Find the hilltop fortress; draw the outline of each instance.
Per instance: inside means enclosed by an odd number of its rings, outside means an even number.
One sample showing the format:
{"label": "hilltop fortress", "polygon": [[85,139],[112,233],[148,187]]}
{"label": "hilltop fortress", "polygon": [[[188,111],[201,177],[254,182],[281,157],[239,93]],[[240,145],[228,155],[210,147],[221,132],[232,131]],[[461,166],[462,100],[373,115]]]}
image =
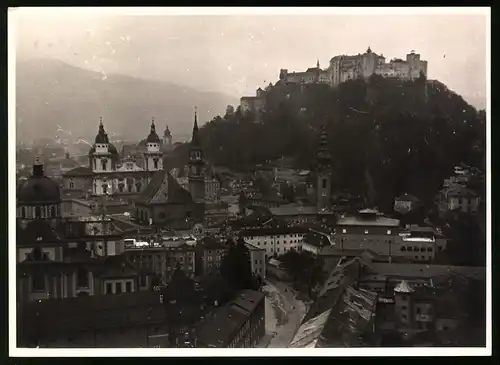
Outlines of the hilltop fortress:
{"label": "hilltop fortress", "polygon": [[[326,84],[334,87],[341,83],[355,79],[365,79],[374,74],[389,78],[395,78],[403,80],[412,80],[418,78],[422,74],[427,78],[427,61],[421,60],[420,55],[412,51],[406,55],[406,60],[395,58],[386,63],[386,58],[382,55],[375,54],[369,47],[365,53],[351,56],[347,55],[341,55],[333,57],[330,61],[329,67],[325,69],[321,69],[318,59],[316,67],[309,68],[304,72],[290,72],[286,69],[281,69],[278,83],[285,84]],[[253,111],[257,113],[262,110],[265,104],[265,91],[259,88],[255,96],[249,97],[242,97],[240,101],[241,112]],[[273,85],[271,84],[265,89],[267,90]]]}

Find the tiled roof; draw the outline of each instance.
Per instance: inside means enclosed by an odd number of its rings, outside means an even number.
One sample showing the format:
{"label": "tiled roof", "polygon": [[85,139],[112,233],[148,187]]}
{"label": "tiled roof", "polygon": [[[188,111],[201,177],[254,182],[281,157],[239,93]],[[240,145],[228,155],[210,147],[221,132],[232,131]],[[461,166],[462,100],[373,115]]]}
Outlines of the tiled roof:
{"label": "tiled roof", "polygon": [[284,227],[266,228],[248,229],[244,231],[240,232],[240,236],[253,236],[274,235],[278,235],[298,233],[303,233],[304,235],[308,231],[299,227],[292,227],[282,226]]}
{"label": "tiled roof", "polygon": [[163,204],[170,203],[184,203],[192,201],[190,193],[181,187],[173,176],[165,170],[160,170],[154,174],[152,179],[143,192],[139,196],[136,202],[140,204],[145,204],[147,205],[157,203]]}
{"label": "tiled roof", "polygon": [[63,176],[85,176],[92,175],[93,173],[91,168],[89,167],[77,167],[71,170],[70,170],[63,174]]}
{"label": "tiled roof", "polygon": [[288,347],[291,348],[315,348],[318,341],[329,317],[332,310],[328,308],[328,310],[309,320],[301,325]]}
{"label": "tiled roof", "polygon": [[201,346],[218,347],[226,347],[232,339],[236,331],[244,324],[247,319],[253,312],[259,303],[264,300],[264,293],[249,290],[245,290],[238,293],[235,299],[214,311],[202,324],[198,332],[198,339]]}
{"label": "tiled roof", "polygon": [[485,280],[486,276],[486,269],[483,267],[453,266],[443,265],[410,264],[404,263],[370,263],[368,266],[368,270],[372,272],[379,273],[383,275],[404,278],[431,278],[454,273],[468,278],[480,280]]}
{"label": "tiled roof", "polygon": [[372,321],[376,309],[377,299],[377,294],[363,289],[356,290],[352,286],[348,286],[344,292],[341,300],[337,302],[330,315],[316,347],[364,347],[368,345],[364,339],[363,335],[372,331]]}
{"label": "tiled roof", "polygon": [[343,217],[338,220],[337,225],[340,226],[370,226],[393,227],[398,227],[400,222],[399,220],[385,217],[377,217],[374,219],[361,219],[357,217]]}

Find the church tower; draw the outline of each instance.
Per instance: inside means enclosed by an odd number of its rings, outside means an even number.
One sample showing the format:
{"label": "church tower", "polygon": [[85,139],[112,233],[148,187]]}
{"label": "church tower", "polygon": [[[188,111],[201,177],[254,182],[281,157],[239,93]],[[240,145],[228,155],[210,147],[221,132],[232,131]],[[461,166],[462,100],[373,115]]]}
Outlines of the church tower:
{"label": "church tower", "polygon": [[332,187],[331,176],[331,156],[328,144],[328,138],[325,126],[322,124],[320,135],[319,147],[316,160],[317,162],[317,179],[316,183],[317,199],[317,205],[318,209],[330,208],[331,202],[331,191]]}
{"label": "church tower", "polygon": [[92,171],[95,173],[101,173],[110,172],[113,170],[112,161],[112,157],[109,149],[110,145],[109,139],[107,134],[105,131],[101,117],[97,136],[96,136],[94,145],[91,150],[91,157]]}
{"label": "church tower", "polygon": [[199,137],[199,130],[197,122],[197,113],[195,108],[194,123],[190,148],[188,165],[189,169],[188,173],[189,189],[192,197],[195,201],[204,199],[205,195],[205,187],[204,164],[203,153]]}
{"label": "church tower", "polygon": [[168,126],[167,124],[163,137],[163,145],[166,151],[171,151],[172,149],[172,136]]}
{"label": "church tower", "polygon": [[152,120],[150,132],[146,140],[147,150],[144,154],[146,171],[157,172],[155,171],[163,170],[163,166],[162,153],[160,149],[161,141],[156,131],[154,121],[154,117]]}

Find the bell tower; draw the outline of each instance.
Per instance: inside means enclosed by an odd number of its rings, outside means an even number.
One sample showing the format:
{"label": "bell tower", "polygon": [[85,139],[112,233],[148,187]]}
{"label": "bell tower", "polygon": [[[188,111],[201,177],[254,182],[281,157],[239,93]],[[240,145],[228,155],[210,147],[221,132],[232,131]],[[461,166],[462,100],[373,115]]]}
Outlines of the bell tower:
{"label": "bell tower", "polygon": [[331,191],[332,187],[331,176],[331,156],[328,144],[328,138],[325,125],[322,125],[320,135],[319,147],[316,159],[317,163],[317,168],[316,172],[317,176],[316,186],[317,196],[317,205],[318,209],[322,209],[329,208],[331,204]]}
{"label": "bell tower", "polygon": [[190,145],[188,168],[189,168],[188,173],[189,190],[193,199],[195,200],[203,200],[205,196],[205,190],[204,183],[205,185],[204,164],[203,153],[200,142],[199,131],[197,120],[197,111],[195,107],[194,124],[192,134],[191,147]]}
{"label": "bell tower", "polygon": [[147,171],[155,172],[163,169],[162,153],[160,149],[161,140],[156,132],[154,119],[153,117],[150,129],[150,133],[146,140],[147,150],[144,154],[145,162],[145,166]]}

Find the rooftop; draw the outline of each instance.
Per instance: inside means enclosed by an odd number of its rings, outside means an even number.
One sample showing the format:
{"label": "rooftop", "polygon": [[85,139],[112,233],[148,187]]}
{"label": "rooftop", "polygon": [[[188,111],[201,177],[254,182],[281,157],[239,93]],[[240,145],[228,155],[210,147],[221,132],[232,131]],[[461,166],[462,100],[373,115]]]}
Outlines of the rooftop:
{"label": "rooftop", "polygon": [[454,273],[471,279],[482,280],[486,280],[486,269],[483,267],[455,266],[441,265],[412,264],[402,263],[370,263],[368,266],[369,271],[379,273],[388,276],[407,278],[430,278]]}
{"label": "rooftop", "polygon": [[351,216],[353,217],[343,217],[338,220],[337,225],[340,226],[368,226],[391,227],[398,227],[401,222],[397,219],[390,218],[378,216],[370,219],[365,219],[361,217],[357,217]]}
{"label": "rooftop", "polygon": [[253,312],[257,306],[264,298],[264,293],[249,290],[245,290],[238,293],[236,297],[230,302],[214,311],[202,324],[198,333],[198,338],[201,345],[212,347],[226,347],[233,338],[234,334],[245,323],[247,319]]}
{"label": "rooftop", "polygon": [[274,235],[278,235],[293,234],[297,233],[300,234],[304,234],[308,231],[300,227],[292,227],[282,226],[284,227],[268,228],[264,228],[248,229],[240,232],[240,236],[255,236]]}
{"label": "rooftop", "polygon": [[269,209],[272,214],[278,216],[283,216],[304,215],[317,215],[319,210],[315,207],[311,206],[281,206],[279,207],[271,208]]}

